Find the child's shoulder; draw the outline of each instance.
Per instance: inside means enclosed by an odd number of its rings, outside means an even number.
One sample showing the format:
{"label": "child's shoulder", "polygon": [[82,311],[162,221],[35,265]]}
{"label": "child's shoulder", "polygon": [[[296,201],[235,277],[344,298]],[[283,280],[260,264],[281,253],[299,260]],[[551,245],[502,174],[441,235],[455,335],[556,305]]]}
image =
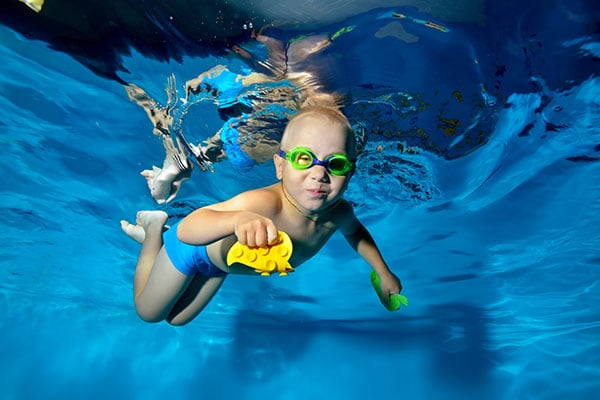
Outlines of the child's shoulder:
{"label": "child's shoulder", "polygon": [[280,195],[279,184],[274,184],[268,186],[249,190],[241,193],[238,196],[249,198],[260,199],[279,199]]}
{"label": "child's shoulder", "polygon": [[241,205],[241,208],[253,208],[270,209],[279,208],[281,203],[281,195],[276,184],[265,187],[249,190],[241,193],[230,200]]}
{"label": "child's shoulder", "polygon": [[354,217],[354,210],[352,205],[350,202],[343,198],[342,198],[337,201],[337,203],[333,206],[332,210],[335,214],[343,218],[349,218]]}
{"label": "child's shoulder", "polygon": [[337,224],[339,228],[343,229],[347,226],[353,224],[356,219],[354,211],[352,204],[345,199],[339,199],[332,207],[330,211],[330,218]]}

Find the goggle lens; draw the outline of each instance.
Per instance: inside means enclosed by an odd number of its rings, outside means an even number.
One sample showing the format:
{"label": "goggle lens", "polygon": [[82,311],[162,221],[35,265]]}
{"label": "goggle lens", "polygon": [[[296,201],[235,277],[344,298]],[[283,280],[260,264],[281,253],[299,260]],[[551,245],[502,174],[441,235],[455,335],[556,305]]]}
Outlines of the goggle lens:
{"label": "goggle lens", "polygon": [[313,158],[311,153],[300,149],[294,149],[289,154],[289,161],[293,164],[296,169],[305,169],[311,167],[313,164]]}
{"label": "goggle lens", "polygon": [[349,172],[352,167],[352,162],[345,156],[335,155],[327,159],[329,163],[329,168],[333,175],[344,175]]}
{"label": "goggle lens", "polygon": [[288,152],[280,151],[279,155],[287,159],[295,169],[303,170],[311,167],[315,165],[320,165],[333,175],[337,176],[341,176],[345,175],[353,169],[353,162],[345,154],[334,154],[329,156],[323,161],[318,159],[310,149],[302,147],[298,147]]}

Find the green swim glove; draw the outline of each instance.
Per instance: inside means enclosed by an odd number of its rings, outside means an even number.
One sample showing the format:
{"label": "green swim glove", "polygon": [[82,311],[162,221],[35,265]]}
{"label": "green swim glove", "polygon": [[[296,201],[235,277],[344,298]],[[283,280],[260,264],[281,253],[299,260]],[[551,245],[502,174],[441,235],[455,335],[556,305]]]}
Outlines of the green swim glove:
{"label": "green swim glove", "polygon": [[[408,298],[401,294],[392,294],[389,298],[389,302],[386,308],[390,311],[395,311],[399,310],[401,305],[408,306]],[[378,275],[375,270],[371,270],[370,279],[373,286],[378,296],[382,302],[384,298],[381,289],[380,279]]]}

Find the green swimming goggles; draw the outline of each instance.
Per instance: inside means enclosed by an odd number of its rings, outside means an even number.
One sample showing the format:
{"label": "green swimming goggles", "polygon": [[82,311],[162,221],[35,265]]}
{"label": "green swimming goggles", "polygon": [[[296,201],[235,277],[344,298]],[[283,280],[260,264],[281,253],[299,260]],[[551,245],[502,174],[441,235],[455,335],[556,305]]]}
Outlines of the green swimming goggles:
{"label": "green swimming goggles", "polygon": [[354,169],[354,160],[350,160],[345,154],[339,153],[332,154],[328,156],[323,160],[319,160],[311,150],[305,147],[297,147],[287,152],[280,150],[278,155],[289,161],[293,168],[300,170],[307,169],[315,165],[323,166],[328,172],[335,176],[342,176],[347,174]]}

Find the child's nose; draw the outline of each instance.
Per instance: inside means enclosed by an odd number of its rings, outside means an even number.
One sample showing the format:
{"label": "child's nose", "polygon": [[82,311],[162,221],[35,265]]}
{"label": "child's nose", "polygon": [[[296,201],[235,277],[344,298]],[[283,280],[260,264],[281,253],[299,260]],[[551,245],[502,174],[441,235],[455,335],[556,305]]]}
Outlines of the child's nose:
{"label": "child's nose", "polygon": [[311,179],[316,180],[320,182],[328,183],[330,180],[329,174],[324,166],[318,165],[314,165],[314,166],[310,168],[310,175]]}

